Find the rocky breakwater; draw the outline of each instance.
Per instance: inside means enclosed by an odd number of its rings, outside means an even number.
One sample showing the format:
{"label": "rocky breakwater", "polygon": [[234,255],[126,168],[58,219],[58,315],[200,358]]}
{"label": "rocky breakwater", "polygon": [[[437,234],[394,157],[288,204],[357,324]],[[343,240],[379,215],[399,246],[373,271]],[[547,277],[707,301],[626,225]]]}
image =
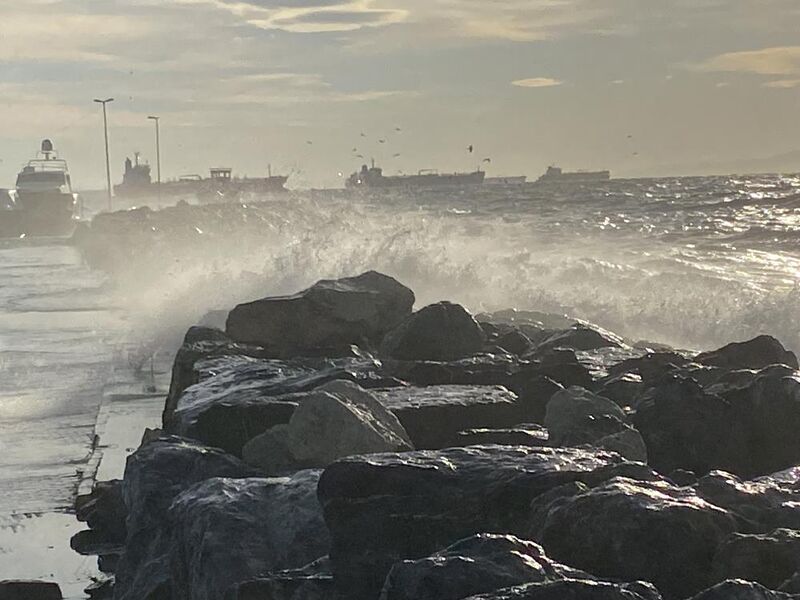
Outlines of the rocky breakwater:
{"label": "rocky breakwater", "polygon": [[176,357],[161,432],[149,432],[129,458],[123,480],[97,484],[92,494],[79,500],[78,515],[90,528],[73,539],[77,551],[99,554],[110,579],[92,588],[92,595],[120,600],[413,600],[506,599],[555,600],[800,599],[800,379],[796,357],[773,338],[761,337],[701,354],[637,345],[592,325],[543,314],[512,311],[472,316],[462,307],[445,301],[413,312],[414,293],[390,277],[372,272],[355,277],[321,282],[293,296],[262,299],[231,309],[225,331],[192,327]]}

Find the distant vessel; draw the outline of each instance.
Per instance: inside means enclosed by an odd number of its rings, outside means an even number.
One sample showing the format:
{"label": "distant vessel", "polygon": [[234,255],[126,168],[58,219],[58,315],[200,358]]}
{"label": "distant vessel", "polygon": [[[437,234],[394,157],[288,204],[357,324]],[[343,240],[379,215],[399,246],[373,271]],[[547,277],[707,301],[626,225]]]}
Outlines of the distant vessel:
{"label": "distant vessel", "polygon": [[36,236],[62,236],[71,235],[76,223],[77,194],[73,192],[69,173],[66,161],[59,158],[50,140],[46,139],[41,142],[41,149],[36,158],[28,162],[16,178],[16,190],[6,193],[0,200],[0,235],[7,237]]}
{"label": "distant vessel", "polygon": [[583,171],[565,172],[559,167],[549,166],[545,174],[538,178],[537,183],[558,183],[562,182],[579,183],[585,183],[607,181],[610,179],[610,171]]}
{"label": "distant vessel", "polygon": [[150,165],[140,162],[138,153],[134,153],[134,161],[126,157],[122,183],[114,187],[118,197],[137,199],[146,197],[153,198],[157,196],[186,199],[192,197],[203,203],[239,201],[249,194],[254,195],[287,191],[284,186],[289,176],[271,175],[271,165],[268,169],[269,176],[260,178],[237,178],[232,176],[232,169],[220,167],[210,168],[209,177],[204,178],[199,175],[185,175],[174,181],[168,181],[160,184],[152,182]]}
{"label": "distant vessel", "polygon": [[434,170],[421,170],[415,175],[407,175],[385,176],[381,168],[375,167],[373,160],[372,166],[363,165],[360,171],[354,173],[346,180],[346,187],[352,189],[364,188],[371,189],[390,189],[469,186],[483,184],[486,172],[479,170],[469,173],[461,173],[441,174]]}
{"label": "distant vessel", "polygon": [[485,184],[490,185],[508,186],[513,185],[524,185],[527,181],[527,176],[509,176],[505,177],[487,177],[484,182]]}

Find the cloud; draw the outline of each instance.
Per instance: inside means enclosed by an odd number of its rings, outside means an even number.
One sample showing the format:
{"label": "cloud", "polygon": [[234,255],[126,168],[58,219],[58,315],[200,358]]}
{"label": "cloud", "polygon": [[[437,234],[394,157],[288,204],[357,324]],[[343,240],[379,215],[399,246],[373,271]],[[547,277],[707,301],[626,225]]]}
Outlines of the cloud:
{"label": "cloud", "polygon": [[537,88],[552,87],[562,85],[563,81],[551,78],[541,77],[536,77],[534,78],[529,78],[512,81],[513,86],[528,88]]}
{"label": "cloud", "polygon": [[786,46],[766,48],[757,50],[723,53],[694,66],[696,70],[708,72],[736,72],[776,76],[788,76],[800,74],[800,46]]}

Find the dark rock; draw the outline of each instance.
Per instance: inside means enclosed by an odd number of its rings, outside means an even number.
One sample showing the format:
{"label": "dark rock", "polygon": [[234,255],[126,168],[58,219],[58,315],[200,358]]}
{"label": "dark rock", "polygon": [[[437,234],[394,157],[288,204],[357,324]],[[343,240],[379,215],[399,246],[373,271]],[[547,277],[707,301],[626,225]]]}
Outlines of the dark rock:
{"label": "dark rock", "polygon": [[800,595],[800,572],[796,572],[780,586],[779,591],[790,594],[796,594]]}
{"label": "dark rock", "polygon": [[519,420],[542,424],[545,418],[547,405],[555,393],[562,391],[564,387],[549,377],[535,373],[530,375],[524,371],[521,371],[509,379],[508,387],[517,394],[521,413]]}
{"label": "dark rock", "polygon": [[471,429],[458,432],[455,446],[466,446],[495,444],[495,445],[543,447],[549,445],[549,435],[547,429],[537,424],[520,424],[510,428],[496,429]]}
{"label": "dark rock", "polygon": [[93,487],[91,493],[78,496],[75,503],[77,519],[82,522],[86,522],[90,529],[96,532],[107,542],[122,544],[126,537],[126,524],[127,512],[122,495],[122,483],[119,479],[101,482],[96,482]]}
{"label": "dark rock", "polygon": [[421,388],[415,387],[399,387],[376,391],[377,399],[398,418],[407,432],[414,447],[420,449],[440,449],[456,443],[459,431],[477,428],[501,428],[519,423],[520,411],[516,395],[501,386],[439,385]]}
{"label": "dark rock", "polygon": [[152,442],[140,448],[128,457],[122,491],[128,514],[125,550],[116,569],[115,595],[117,600],[140,600],[152,594],[169,593],[171,577],[169,571],[168,558],[172,544],[166,519],[169,508],[175,498],[184,490],[197,483],[213,477],[253,477],[258,473],[234,457],[221,451],[179,438],[171,437]]}
{"label": "dark rock", "polygon": [[282,361],[274,360],[258,360],[239,356],[206,361],[202,364],[203,374],[200,382],[187,388],[180,397],[168,425],[168,432],[199,440],[209,445],[220,447],[239,457],[246,442],[275,425],[288,423],[298,402],[305,393],[329,382],[341,379],[355,381],[364,386],[391,385],[395,382],[380,375],[380,364],[368,359],[309,360]]}
{"label": "dark rock", "polygon": [[58,584],[49,582],[26,580],[4,580],[0,582],[0,600],[62,600],[62,594]]}
{"label": "dark rock", "polygon": [[545,376],[565,387],[576,386],[590,388],[593,384],[593,379],[587,367],[580,362],[574,350],[562,348],[556,348],[538,354],[527,369],[528,373],[534,373],[540,376]]}
{"label": "dark rock", "polygon": [[448,302],[442,302],[425,307],[410,316],[386,335],[381,345],[381,355],[401,360],[451,361],[469,357],[481,352],[485,339],[484,333],[476,321],[462,306]]}
{"label": "dark rock", "polygon": [[755,535],[735,533],[722,542],[716,553],[714,560],[714,571],[718,579],[742,579],[759,583],[770,589],[777,589],[800,568],[800,531],[785,529],[777,529],[768,534]]}
{"label": "dark rock", "polygon": [[111,600],[113,597],[115,578],[112,576],[93,579],[91,584],[84,589],[84,591],[91,600]]}
{"label": "dark rock", "polygon": [[675,352],[655,352],[636,358],[627,359],[615,365],[611,366],[608,370],[610,378],[628,374],[639,375],[646,386],[651,385],[661,379],[667,374],[690,363],[689,359]]}
{"label": "dark rock", "polygon": [[773,364],[783,364],[796,369],[798,368],[798,361],[794,353],[785,349],[783,345],[774,337],[766,335],[761,335],[749,341],[729,344],[719,349],[699,354],[694,360],[700,364],[719,367],[730,370],[745,369],[760,369]]}
{"label": "dark rock", "polygon": [[640,401],[634,419],[634,425],[642,435],[646,445],[650,464],[658,471],[665,474],[681,469],[701,474],[736,463],[737,449],[732,440],[732,413],[730,404],[721,397],[707,393],[696,381],[676,375],[668,375],[658,385],[647,392]]}
{"label": "dark rock", "polygon": [[582,323],[575,323],[571,328],[556,332],[539,344],[536,349],[537,353],[557,348],[566,348],[583,351],[609,347],[622,347],[626,345],[619,336],[595,326]]}
{"label": "dark rock", "polygon": [[266,599],[275,600],[344,600],[337,594],[327,557],[323,557],[299,569],[275,571],[250,580],[235,584],[226,592],[225,600],[262,600]]}
{"label": "dark rock", "polygon": [[169,512],[173,535],[170,556],[173,594],[176,600],[217,600],[232,586],[269,571],[301,567],[328,553],[329,540],[316,494],[319,471],[301,471],[286,479],[238,479],[216,478],[202,482],[186,490],[174,500]]}
{"label": "dark rock", "polygon": [[414,301],[413,292],[392,278],[374,271],[370,271],[356,277],[320,281],[309,288],[292,296],[270,297],[237,306],[229,314],[226,326],[226,333],[238,342],[260,345],[282,357],[303,356],[338,356],[340,351],[352,345],[376,345],[384,335],[410,314]]}
{"label": "dark rock", "polygon": [[757,583],[739,580],[729,580],[718,584],[692,597],[690,600],[799,600],[800,596],[773,591],[765,588]]}
{"label": "dark rock", "polygon": [[504,332],[500,332],[496,339],[493,340],[496,345],[514,355],[521,356],[527,353],[533,348],[533,344],[530,338],[516,328],[510,328]]}
{"label": "dark rock", "polygon": [[192,345],[201,342],[217,342],[229,344],[234,341],[223,331],[213,327],[196,325],[189,328],[183,339],[183,345]]}
{"label": "dark rock", "polygon": [[693,486],[697,483],[697,477],[695,473],[681,469],[670,472],[668,476],[669,481],[680,487]]}
{"label": "dark rock", "polygon": [[97,530],[87,529],[74,534],[70,540],[70,547],[76,552],[83,555],[100,555],[119,554],[123,551],[124,543],[124,539],[119,541],[110,540]]}
{"label": "dark rock", "polygon": [[639,398],[645,390],[645,386],[640,375],[632,373],[625,373],[623,374],[606,378],[600,382],[596,389],[598,394],[611,400],[621,407],[635,407]]}
{"label": "dark rock", "polygon": [[586,574],[557,563],[549,559],[542,548],[536,543],[506,535],[481,534],[460,541],[433,555],[423,559],[402,561],[393,566],[385,581],[380,600],[459,600],[466,597],[526,583],[553,581],[568,578],[592,578]]}
{"label": "dark rock", "polygon": [[615,583],[599,581],[579,580],[566,580],[546,583],[535,583],[503,589],[488,593],[469,597],[463,600],[661,600],[661,596],[653,586],[645,582],[625,583]]}
{"label": "dark rock", "polygon": [[269,474],[274,474],[293,465],[303,465],[311,467],[324,467],[338,459],[351,455],[411,450],[412,444],[407,433],[396,416],[391,412],[371,393],[348,381],[332,381],[309,393],[302,401],[292,416],[287,426],[274,427],[247,443],[246,447],[247,462],[257,466]]}
{"label": "dark rock", "polygon": [[736,530],[736,520],[727,511],[703,501],[692,489],[674,487],[664,481],[648,482],[618,478],[563,502],[549,510],[542,532],[541,540],[549,555],[555,559],[602,577],[650,581],[669,597],[683,597],[700,591],[712,583],[710,574],[714,552],[721,541]]}
{"label": "dark rock", "polygon": [[622,462],[618,455],[591,450],[484,446],[425,451],[348,458],[333,464],[323,472],[318,491],[332,539],[331,562],[337,585],[348,600],[374,600],[393,564],[399,560],[425,557],[458,540],[479,533],[491,531],[522,535],[532,499],[551,488],[576,480],[601,481],[607,477],[607,469]]}
{"label": "dark rock", "polygon": [[795,467],[784,471],[744,482],[730,473],[715,471],[699,479],[696,486],[697,493],[705,500],[725,509],[738,518],[740,531],[748,533],[767,533],[778,528],[783,528],[800,530],[800,506],[797,502],[797,491],[800,487],[800,467]]}

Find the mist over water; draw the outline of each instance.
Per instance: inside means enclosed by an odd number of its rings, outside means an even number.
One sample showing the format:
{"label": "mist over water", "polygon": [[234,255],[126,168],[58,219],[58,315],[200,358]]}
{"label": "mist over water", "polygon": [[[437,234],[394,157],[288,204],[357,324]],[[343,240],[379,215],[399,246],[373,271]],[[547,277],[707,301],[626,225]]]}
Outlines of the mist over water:
{"label": "mist over water", "polygon": [[800,215],[800,178],[761,176],[749,178],[706,178],[616,181],[600,186],[479,188],[456,193],[442,191],[357,197],[338,192],[301,192],[240,207],[194,209],[164,219],[181,223],[146,235],[134,254],[113,263],[117,289],[145,346],[177,337],[210,309],[228,310],[236,303],[267,295],[292,293],[322,278],[348,276],[372,268],[392,275],[416,291],[418,307],[443,299],[458,301],[475,313],[512,307],[556,313],[588,320],[633,339],[661,342],[684,348],[708,348],[761,333],[774,334],[795,350],[800,349],[800,334],[792,326],[800,304],[797,284],[800,273],[800,237],[796,234]]}

